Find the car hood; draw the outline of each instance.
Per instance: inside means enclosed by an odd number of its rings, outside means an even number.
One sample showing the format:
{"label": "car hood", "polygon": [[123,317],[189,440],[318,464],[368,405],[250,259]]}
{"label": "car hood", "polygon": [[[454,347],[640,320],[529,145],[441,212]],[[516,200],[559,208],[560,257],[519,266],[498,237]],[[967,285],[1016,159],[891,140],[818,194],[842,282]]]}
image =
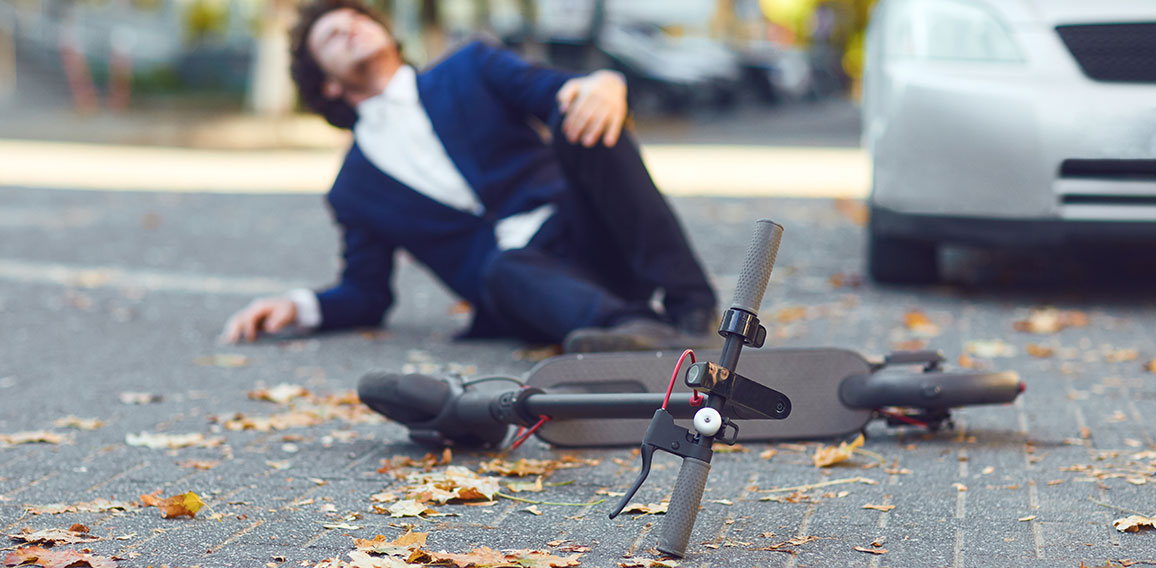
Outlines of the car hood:
{"label": "car hood", "polygon": [[1017,20],[1029,19],[1041,23],[1052,25],[1103,23],[1119,23],[1143,21],[1156,21],[1156,1],[1150,0],[1022,0],[1009,2],[1001,0],[992,4],[1003,4],[1005,9],[1012,12],[1007,15]]}

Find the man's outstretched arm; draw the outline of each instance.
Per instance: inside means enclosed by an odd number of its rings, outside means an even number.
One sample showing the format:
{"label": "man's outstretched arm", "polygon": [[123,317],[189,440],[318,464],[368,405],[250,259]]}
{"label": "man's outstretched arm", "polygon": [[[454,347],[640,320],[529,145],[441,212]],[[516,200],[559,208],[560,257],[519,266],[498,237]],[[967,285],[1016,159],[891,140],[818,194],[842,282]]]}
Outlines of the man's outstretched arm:
{"label": "man's outstretched arm", "polygon": [[255,341],[262,333],[275,333],[294,326],[324,330],[379,325],[393,300],[391,282],[394,247],[382,242],[367,231],[346,227],[344,231],[344,267],[340,283],[335,287],[316,293],[306,290],[295,290],[285,295],[257,299],[231,317],[226,325],[221,338],[224,342]]}

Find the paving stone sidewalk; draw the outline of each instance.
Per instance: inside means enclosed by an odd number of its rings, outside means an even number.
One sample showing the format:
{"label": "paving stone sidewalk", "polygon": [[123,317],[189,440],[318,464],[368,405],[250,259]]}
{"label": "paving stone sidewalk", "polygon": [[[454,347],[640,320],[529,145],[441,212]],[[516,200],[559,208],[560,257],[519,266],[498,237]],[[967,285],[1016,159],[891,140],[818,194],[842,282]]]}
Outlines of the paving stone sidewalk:
{"label": "paving stone sidewalk", "polygon": [[[344,393],[370,368],[478,375],[522,374],[533,365],[517,342],[453,342],[464,319],[451,296],[405,258],[396,281],[400,299],[386,331],[275,339],[250,346],[220,346],[214,341],[225,318],[255,295],[333,280],[339,243],[318,196],[154,194],[3,188],[0,194],[0,435],[43,430],[68,436],[68,442],[0,445],[0,527],[5,535],[82,523],[101,540],[77,546],[126,566],[309,566],[354,550],[353,538],[398,537],[408,528],[429,533],[427,549],[464,553],[479,547],[556,550],[551,541],[587,547],[580,566],[613,568],[632,555],[651,558],[660,514],[605,518],[615,499],[599,493],[624,491],[635,478],[638,462],[630,448],[565,452],[599,465],[560,470],[544,480],[554,485],[526,499],[585,506],[537,505],[540,515],[525,511],[529,504],[504,498],[487,507],[452,504],[435,508],[449,517],[395,518],[375,513],[371,495],[398,489],[400,481],[378,471],[384,460],[425,455],[395,423],[334,418],[318,424],[268,431],[227,429],[228,420],[270,418],[289,407],[247,397],[261,385],[297,384],[318,395]],[[891,289],[861,282],[861,206],[853,200],[674,198],[674,203],[724,298],[729,298],[754,220],[768,216],[787,227],[777,265],[762,310],[774,346],[835,346],[872,354],[924,341],[956,362],[965,354],[976,364],[1019,371],[1028,388],[1017,404],[958,411],[955,429],[932,434],[871,424],[863,454],[832,468],[816,469],[810,458],[819,442],[743,445],[750,451],[717,455],[684,566],[1122,566],[1156,562],[1156,529],[1120,534],[1111,522],[1131,514],[1156,515],[1156,451],[1151,418],[1156,412],[1156,376],[1142,367],[1154,358],[1151,254],[1049,251],[1023,254],[950,254],[951,286]],[[105,499],[131,501],[159,490],[164,497],[193,491],[207,504],[195,518],[163,519],[156,508],[32,515],[31,509]],[[1040,336],[1014,331],[1014,322],[1046,304],[1087,316],[1087,325]],[[170,450],[131,446],[125,440],[140,433],[201,434],[222,445]],[[658,503],[673,485],[678,461],[661,455],[637,503]],[[532,441],[510,457],[558,459],[563,453]],[[924,338],[903,324],[910,311],[921,310],[934,326]],[[53,424],[66,416],[101,419],[104,427],[83,431]],[[490,455],[456,450],[452,463],[474,469]],[[153,393],[162,399],[145,405],[123,403],[124,393]],[[774,489],[829,484],[803,493]],[[877,556],[855,547],[887,549]]]}

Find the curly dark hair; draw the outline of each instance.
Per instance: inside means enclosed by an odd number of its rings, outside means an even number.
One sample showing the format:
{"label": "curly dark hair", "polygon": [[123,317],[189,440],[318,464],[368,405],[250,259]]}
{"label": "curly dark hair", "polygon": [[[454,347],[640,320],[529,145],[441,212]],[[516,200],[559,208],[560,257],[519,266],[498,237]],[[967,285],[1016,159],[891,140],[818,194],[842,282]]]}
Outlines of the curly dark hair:
{"label": "curly dark hair", "polygon": [[344,99],[333,99],[325,96],[322,88],[327,77],[309,48],[308,37],[313,27],[321,17],[332,11],[346,8],[354,10],[369,17],[381,25],[392,35],[392,30],[386,17],[360,0],[316,0],[303,5],[299,12],[299,18],[291,33],[291,60],[290,71],[297,88],[300,100],[311,109],[321,115],[333,126],[348,129],[352,128],[357,118],[356,109]]}

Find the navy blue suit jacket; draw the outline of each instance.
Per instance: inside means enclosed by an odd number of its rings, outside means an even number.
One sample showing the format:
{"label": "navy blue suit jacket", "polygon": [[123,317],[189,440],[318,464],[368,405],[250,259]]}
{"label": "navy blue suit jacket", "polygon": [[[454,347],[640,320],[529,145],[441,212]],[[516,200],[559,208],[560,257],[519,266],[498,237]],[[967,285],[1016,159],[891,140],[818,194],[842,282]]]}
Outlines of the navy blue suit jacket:
{"label": "navy blue suit jacket", "polygon": [[392,277],[394,252],[399,246],[431,269],[450,289],[477,308],[481,303],[481,273],[497,251],[493,225],[500,219],[558,201],[567,184],[558,161],[532,124],[532,117],[547,123],[556,112],[556,92],[572,74],[528,64],[512,53],[483,42],[470,43],[417,76],[418,96],[449,156],[486,209],[481,217],[463,212],[427,197],[377,169],[354,143],[348,153],[327,199],[344,236],[344,267],[339,284],[318,293],[323,329],[379,325],[394,299]]}

